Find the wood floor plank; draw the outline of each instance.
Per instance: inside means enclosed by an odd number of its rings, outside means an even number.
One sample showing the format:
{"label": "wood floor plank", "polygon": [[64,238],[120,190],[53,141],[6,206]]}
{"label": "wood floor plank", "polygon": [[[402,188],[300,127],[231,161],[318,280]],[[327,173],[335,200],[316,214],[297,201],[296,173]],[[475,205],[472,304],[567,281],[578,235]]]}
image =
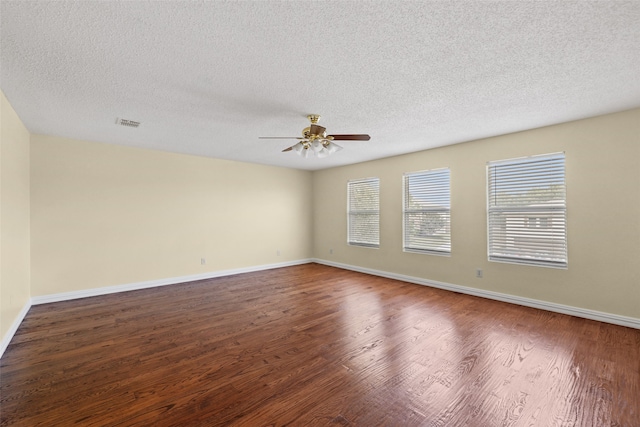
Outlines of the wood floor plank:
{"label": "wood floor plank", "polygon": [[314,264],[284,268],[32,307],[0,361],[0,426],[394,426],[640,426],[640,331]]}

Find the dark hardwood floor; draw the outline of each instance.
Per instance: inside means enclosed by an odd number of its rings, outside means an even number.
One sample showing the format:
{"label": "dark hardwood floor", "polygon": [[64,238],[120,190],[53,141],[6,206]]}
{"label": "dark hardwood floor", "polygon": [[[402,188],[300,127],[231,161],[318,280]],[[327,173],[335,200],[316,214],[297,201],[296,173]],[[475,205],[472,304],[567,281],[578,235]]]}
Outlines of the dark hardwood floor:
{"label": "dark hardwood floor", "polygon": [[313,264],[292,267],[32,307],[0,362],[0,425],[5,426],[439,426],[640,426],[640,330],[611,325]]}

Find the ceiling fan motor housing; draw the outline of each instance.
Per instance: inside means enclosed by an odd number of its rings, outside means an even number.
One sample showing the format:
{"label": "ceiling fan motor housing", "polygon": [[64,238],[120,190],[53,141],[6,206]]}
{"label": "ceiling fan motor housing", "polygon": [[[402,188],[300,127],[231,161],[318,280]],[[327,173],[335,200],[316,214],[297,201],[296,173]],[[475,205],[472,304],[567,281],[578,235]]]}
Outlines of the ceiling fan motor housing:
{"label": "ceiling fan motor housing", "polygon": [[311,132],[311,127],[307,127],[303,129],[302,134],[305,139],[314,140],[320,138],[327,138],[326,131],[327,130],[322,130],[324,131],[319,134],[315,134]]}

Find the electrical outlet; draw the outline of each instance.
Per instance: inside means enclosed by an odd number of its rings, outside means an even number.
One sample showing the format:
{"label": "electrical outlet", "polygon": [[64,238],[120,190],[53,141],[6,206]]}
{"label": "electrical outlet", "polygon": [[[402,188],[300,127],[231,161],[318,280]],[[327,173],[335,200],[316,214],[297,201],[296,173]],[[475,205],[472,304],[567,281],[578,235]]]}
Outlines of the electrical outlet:
{"label": "electrical outlet", "polygon": [[201,258],[201,265],[205,265],[206,264],[206,260],[205,258]]}
{"label": "electrical outlet", "polygon": [[483,276],[483,270],[481,269],[476,269],[476,277],[478,278],[482,278]]}
{"label": "electrical outlet", "polygon": [[331,249],[333,248],[329,249],[329,254],[333,254],[333,249]]}
{"label": "electrical outlet", "polygon": [[280,250],[278,248],[277,252],[277,256],[280,256],[281,254]]}

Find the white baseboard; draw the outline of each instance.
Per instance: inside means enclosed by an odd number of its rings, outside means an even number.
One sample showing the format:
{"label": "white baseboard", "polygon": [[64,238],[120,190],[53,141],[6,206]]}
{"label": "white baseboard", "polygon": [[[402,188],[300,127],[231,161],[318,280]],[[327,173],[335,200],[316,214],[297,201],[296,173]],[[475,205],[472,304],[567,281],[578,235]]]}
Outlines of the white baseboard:
{"label": "white baseboard", "polygon": [[1,358],[13,337],[30,309],[32,304],[30,299],[23,307],[18,314],[14,320],[11,326],[0,342],[0,358]]}
{"label": "white baseboard", "polygon": [[329,261],[321,259],[313,259],[312,261],[316,263],[378,276],[441,289],[485,298],[569,315],[633,328],[640,329],[640,319],[565,305],[485,290],[409,276]]}
{"label": "white baseboard", "polygon": [[169,285],[213,278],[278,268],[304,264],[312,262],[311,258],[294,261],[254,266],[235,269],[222,270],[193,275],[174,277],[105,287],[76,291],[32,297],[31,302],[34,305],[50,303],[103,295]]}

